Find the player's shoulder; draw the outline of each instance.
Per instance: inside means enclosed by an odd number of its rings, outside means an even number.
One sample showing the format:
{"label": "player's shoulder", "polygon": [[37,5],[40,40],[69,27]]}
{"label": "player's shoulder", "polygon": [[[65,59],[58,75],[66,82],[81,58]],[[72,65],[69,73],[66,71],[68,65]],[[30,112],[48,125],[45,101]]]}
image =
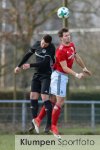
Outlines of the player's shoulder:
{"label": "player's shoulder", "polygon": [[55,46],[52,42],[49,46],[48,48],[47,46],[48,51],[47,49],[46,54],[52,56],[50,57],[54,57],[55,53]]}
{"label": "player's shoulder", "polygon": [[52,42],[51,45],[52,47],[56,47],[55,46]]}
{"label": "player's shoulder", "polygon": [[37,44],[40,44],[40,41],[36,41]]}
{"label": "player's shoulder", "polygon": [[36,47],[40,46],[40,41],[36,41],[32,46],[34,48],[38,48]]}
{"label": "player's shoulder", "polygon": [[40,41],[36,41],[34,44],[34,45],[39,46],[40,46]]}
{"label": "player's shoulder", "polygon": [[74,42],[70,42],[70,46],[76,47],[75,46]]}
{"label": "player's shoulder", "polygon": [[62,44],[58,46],[57,49],[58,50],[60,51],[63,50],[64,46],[64,44],[63,46]]}
{"label": "player's shoulder", "polygon": [[56,50],[56,54],[59,55],[63,54],[64,52],[64,46],[63,45],[59,45]]}
{"label": "player's shoulder", "polygon": [[74,49],[72,50],[76,51],[75,45],[72,41],[70,44],[71,49]]}
{"label": "player's shoulder", "polygon": [[52,50],[55,50],[55,45],[52,43],[49,45]]}

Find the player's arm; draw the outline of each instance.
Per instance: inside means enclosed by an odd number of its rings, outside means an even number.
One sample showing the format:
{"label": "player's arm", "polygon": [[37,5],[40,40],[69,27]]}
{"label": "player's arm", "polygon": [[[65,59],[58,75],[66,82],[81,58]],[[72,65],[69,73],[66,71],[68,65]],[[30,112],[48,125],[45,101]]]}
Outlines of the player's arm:
{"label": "player's arm", "polygon": [[23,69],[27,69],[31,67],[35,67],[46,68],[50,66],[50,56],[48,55],[46,55],[44,59],[42,59],[44,60],[36,63],[29,64],[25,64],[23,65]]}
{"label": "player's arm", "polygon": [[18,65],[14,70],[15,74],[16,73],[20,72],[21,68],[21,67],[31,56],[31,54],[32,56],[34,52],[31,48],[24,56]]}
{"label": "player's arm", "polygon": [[85,76],[84,75],[83,73],[77,73],[68,67],[67,68],[67,64],[66,61],[60,61],[60,64],[62,68],[65,73],[73,75],[73,76],[78,78],[80,79]]}
{"label": "player's arm", "polygon": [[42,59],[44,60],[36,63],[30,64],[30,67],[41,67],[39,68],[45,67],[49,67],[50,65],[50,56],[48,55],[46,55],[44,59]]}
{"label": "player's arm", "polygon": [[79,55],[79,54],[76,53],[75,58],[76,61],[79,66],[82,66],[80,67],[84,70],[82,71],[86,73],[89,75],[91,75],[91,72],[86,68],[85,64],[82,59]]}

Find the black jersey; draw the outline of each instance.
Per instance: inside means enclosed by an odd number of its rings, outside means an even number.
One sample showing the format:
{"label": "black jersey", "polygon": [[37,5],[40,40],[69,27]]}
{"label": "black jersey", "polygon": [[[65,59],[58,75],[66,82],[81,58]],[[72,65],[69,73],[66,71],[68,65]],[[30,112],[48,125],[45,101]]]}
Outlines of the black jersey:
{"label": "black jersey", "polygon": [[31,55],[35,54],[36,59],[34,60],[36,60],[35,64],[34,68],[35,67],[37,73],[43,73],[43,74],[47,73],[51,73],[51,69],[52,71],[51,66],[53,65],[54,61],[55,50],[55,46],[51,43],[50,45],[49,43],[49,46],[45,48],[42,48],[40,45],[40,41],[37,41],[30,49],[25,55],[22,60],[19,64],[18,67],[19,67],[25,63],[29,58]]}

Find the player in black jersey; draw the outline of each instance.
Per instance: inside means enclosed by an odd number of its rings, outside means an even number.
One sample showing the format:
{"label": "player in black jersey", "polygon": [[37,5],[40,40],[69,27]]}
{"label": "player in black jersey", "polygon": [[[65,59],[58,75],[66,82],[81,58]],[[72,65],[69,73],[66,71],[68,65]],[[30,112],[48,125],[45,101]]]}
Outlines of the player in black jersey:
{"label": "player in black jersey", "polygon": [[51,121],[52,105],[49,99],[49,94],[50,78],[52,71],[51,65],[52,66],[54,62],[55,48],[54,44],[50,43],[52,42],[52,37],[50,35],[46,35],[40,40],[42,41],[37,41],[29,50],[22,59],[18,66],[15,68],[14,72],[16,73],[20,72],[22,64],[23,65],[34,53],[36,57],[36,62],[32,64],[30,64],[30,67],[35,67],[36,72],[34,74],[32,80],[31,87],[30,98],[31,102],[32,118],[32,124],[34,124],[35,128],[37,133],[39,133],[39,128],[37,128],[35,120],[36,116],[37,118],[38,108],[38,99],[41,93],[41,97],[44,103],[45,108],[47,117],[46,129],[47,128],[51,126]]}

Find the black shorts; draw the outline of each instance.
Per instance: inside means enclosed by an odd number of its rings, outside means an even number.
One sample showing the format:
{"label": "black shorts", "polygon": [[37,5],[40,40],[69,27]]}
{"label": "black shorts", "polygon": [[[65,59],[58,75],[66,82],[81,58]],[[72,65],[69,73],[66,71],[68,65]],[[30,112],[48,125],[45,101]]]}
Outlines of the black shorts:
{"label": "black shorts", "polygon": [[37,92],[43,94],[49,94],[49,90],[51,78],[51,74],[41,74],[35,73],[32,80],[31,87],[31,92]]}

